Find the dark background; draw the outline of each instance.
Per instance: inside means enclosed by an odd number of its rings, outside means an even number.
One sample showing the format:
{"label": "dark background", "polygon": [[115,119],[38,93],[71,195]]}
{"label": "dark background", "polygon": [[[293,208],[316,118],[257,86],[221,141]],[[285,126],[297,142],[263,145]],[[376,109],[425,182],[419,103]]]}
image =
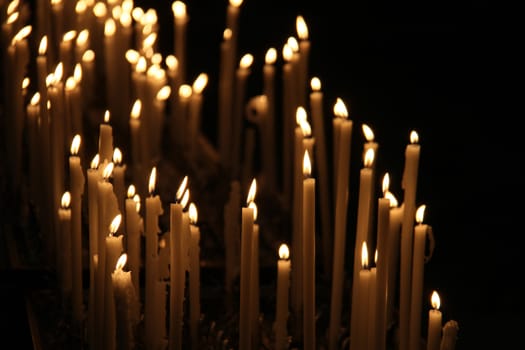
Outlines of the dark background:
{"label": "dark background", "polygon": [[[245,0],[241,8],[239,54],[252,53],[255,58],[249,82],[248,96],[260,94],[262,65],[266,50],[272,46],[280,51],[289,35],[295,35],[295,17],[302,14],[309,28],[311,45],[310,58],[310,75],[321,79],[325,96],[325,115],[329,116],[336,98],[341,97],[349,107],[354,126],[352,140],[353,150],[359,151],[363,141],[359,126],[365,122],[374,130],[379,147],[378,160],[379,173],[390,172],[391,189],[399,199],[402,195],[400,184],[405,148],[410,130],[416,129],[420,137],[421,151],[417,204],[427,204],[425,221],[433,227],[436,244],[433,258],[425,267],[425,297],[435,288],[440,292],[444,322],[450,319],[457,320],[460,328],[457,349],[492,348],[510,348],[525,323],[520,317],[524,310],[521,300],[525,292],[519,256],[522,225],[517,224],[518,213],[515,204],[518,187],[518,151],[509,135],[515,127],[506,115],[489,115],[488,76],[492,69],[488,56],[487,40],[492,36],[488,23],[488,1],[435,1],[359,2],[320,1],[313,3],[299,1]],[[214,143],[215,134],[216,86],[218,78],[219,43],[225,23],[227,1],[186,1],[190,21],[188,25],[188,79],[192,81],[200,72],[209,73],[210,81],[205,93],[203,129]],[[137,6],[157,8],[160,22],[160,51],[167,54],[173,49],[171,1],[135,1]],[[18,300],[20,279],[6,269],[1,299]],[[13,335],[11,330],[27,327],[13,302],[2,315],[14,322],[5,322],[5,337]],[[356,179],[360,163],[354,158],[351,168],[350,198],[358,193]],[[424,301],[423,311],[430,306]]]}

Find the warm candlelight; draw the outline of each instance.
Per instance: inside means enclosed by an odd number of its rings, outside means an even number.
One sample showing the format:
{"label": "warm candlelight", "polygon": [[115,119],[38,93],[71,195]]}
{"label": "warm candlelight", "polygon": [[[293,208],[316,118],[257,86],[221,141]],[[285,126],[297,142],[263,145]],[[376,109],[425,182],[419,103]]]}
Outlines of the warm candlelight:
{"label": "warm candlelight", "polygon": [[198,219],[198,213],[196,205],[194,203],[190,203],[188,208],[190,223],[190,240],[189,255],[190,261],[189,284],[190,312],[190,322],[189,322],[191,341],[191,348],[194,350],[199,350],[199,322],[201,315],[201,306],[200,299],[201,295],[200,290],[200,230],[197,225]]}
{"label": "warm candlelight", "polygon": [[291,269],[290,252],[288,246],[284,243],[280,245],[278,252],[279,259],[277,265],[277,289],[276,293],[277,297],[276,305],[274,330],[275,334],[275,350],[283,350],[288,349],[287,335],[288,333],[287,328],[287,323],[289,311],[288,303],[289,299],[289,295],[290,273]]}
{"label": "warm candlelight", "polygon": [[368,318],[370,282],[371,274],[369,267],[368,248],[365,240],[361,243],[360,255],[359,272],[358,279],[355,281],[357,285],[356,289],[356,298],[352,297],[352,302],[351,307],[352,317],[350,325],[350,349],[368,349]]}
{"label": "warm candlelight", "polygon": [[70,206],[71,202],[71,195],[69,191],[63,193],[61,200],[61,205],[58,211],[59,221],[59,234],[56,243],[57,244],[56,251],[57,254],[56,259],[56,263],[58,274],[59,284],[64,302],[69,299],[72,289],[72,261],[71,238],[71,210]]}
{"label": "warm candlelight", "polygon": [[299,38],[299,52],[298,75],[298,80],[297,84],[298,90],[298,105],[305,105],[307,94],[306,92],[308,87],[307,84],[307,80],[309,72],[309,58],[310,50],[309,31],[303,16],[299,14],[296,18],[296,28],[297,34]]}
{"label": "warm candlelight", "polygon": [[117,198],[119,206],[119,211],[124,212],[125,210],[125,206],[124,204],[126,196],[125,183],[125,178],[126,166],[123,162],[123,157],[122,152],[119,147],[115,147],[113,151],[113,158],[114,168],[113,172],[114,188]]}

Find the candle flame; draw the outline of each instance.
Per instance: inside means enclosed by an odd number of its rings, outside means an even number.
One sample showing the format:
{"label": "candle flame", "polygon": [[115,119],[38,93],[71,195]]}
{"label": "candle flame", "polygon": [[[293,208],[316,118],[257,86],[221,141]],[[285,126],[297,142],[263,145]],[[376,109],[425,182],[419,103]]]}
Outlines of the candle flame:
{"label": "candle flame", "polygon": [[78,0],[75,6],[75,12],[78,14],[82,14],[86,11],[87,7],[86,1]]}
{"label": "candle flame", "polygon": [[223,32],[223,40],[226,41],[230,40],[232,38],[232,34],[233,34],[231,29],[229,28],[225,28]]}
{"label": "candle flame", "polygon": [[196,94],[201,94],[203,90],[206,86],[208,82],[208,75],[205,73],[200,73],[195,80],[192,86],[193,92],[198,93]]}
{"label": "candle flame", "polygon": [[369,262],[368,261],[368,250],[367,245],[365,240],[362,244],[361,255],[361,263],[362,269],[367,269],[368,267]]}
{"label": "candle flame", "polygon": [[373,130],[366,124],[362,124],[362,130],[366,140],[369,142],[370,142],[374,141],[374,137],[375,138]]}
{"label": "candle flame", "polygon": [[153,167],[151,171],[149,179],[148,188],[150,194],[154,194],[153,193],[155,189],[156,181],[156,175],[157,171],[156,167]]}
{"label": "candle flame", "polygon": [[[122,14],[122,10],[121,6],[117,5],[114,5],[111,11],[113,19],[117,21],[120,21],[120,18]],[[109,1],[108,2],[109,4]]]}
{"label": "candle flame", "polygon": [[159,89],[159,90],[156,95],[156,99],[159,101],[164,101],[168,99],[171,93],[171,87],[168,85],[166,85]]}
{"label": "candle flame", "polygon": [[20,2],[19,0],[14,0],[9,3],[6,11],[7,15],[11,15],[13,12],[17,10]]}
{"label": "candle flame", "polygon": [[118,230],[122,220],[122,216],[121,214],[117,214],[113,219],[109,227],[110,235],[114,235],[117,231]]}
{"label": "candle flame", "polygon": [[61,198],[61,205],[62,209],[68,209],[70,205],[71,201],[71,195],[69,191],[65,191],[67,192],[64,192]]}
{"label": "candle flame", "polygon": [[89,31],[86,29],[85,29],[81,31],[80,32],[77,37],[76,41],[76,45],[79,46],[83,46],[87,44],[89,37]]}
{"label": "candle flame", "polygon": [[432,307],[436,310],[439,310],[440,306],[440,298],[438,292],[434,290],[432,293],[431,298],[431,303]]}
{"label": "candle flame", "polygon": [[348,111],[345,104],[341,98],[337,98],[333,108],[334,115],[337,117],[342,118],[347,118],[348,116]]}
{"label": "candle flame", "polygon": [[144,12],[142,8],[137,6],[136,8],[135,6],[131,12],[131,14],[132,16],[135,21],[141,23],[142,21],[142,17],[144,16]]}
{"label": "candle flame", "polygon": [[283,58],[286,62],[290,62],[293,56],[293,50],[288,43],[285,43],[282,50],[282,54]]}
{"label": "candle flame", "polygon": [[169,54],[171,55],[166,56],[165,61],[166,65],[170,71],[176,71],[178,68],[178,59],[173,54]]}
{"label": "candle flame", "polygon": [[193,202],[189,204],[189,207],[188,212],[189,210],[189,215],[190,223],[194,225],[197,223],[198,218],[198,214],[196,206]]}
{"label": "candle flame", "polygon": [[80,147],[81,141],[81,136],[78,134],[76,134],[73,138],[70,149],[71,155],[77,155]]}
{"label": "candle flame", "polygon": [[133,0],[123,0],[121,6],[124,13],[126,13],[130,14],[133,9],[134,4]]}
{"label": "candle flame", "polygon": [[17,12],[19,11],[15,12],[10,15],[9,16],[6,21],[7,24],[11,24],[15,22],[18,18],[19,16],[19,12]]}
{"label": "candle flame", "polygon": [[65,87],[66,91],[71,91],[75,89],[77,85],[75,78],[72,76],[71,76],[67,78],[66,81]]}
{"label": "candle flame", "polygon": [[240,68],[247,69],[252,65],[254,59],[252,54],[246,53],[241,59],[239,65]]}
{"label": "candle flame", "polygon": [[103,177],[106,181],[107,180],[111,177],[114,167],[114,166],[113,162],[109,162],[104,168],[103,173]]}
{"label": "candle flame", "polygon": [[110,119],[110,112],[109,110],[105,110],[104,117],[103,119],[105,123],[109,123]]}
{"label": "candle flame", "polygon": [[46,54],[47,50],[47,44],[48,46],[47,40],[47,35],[44,35],[41,39],[39,44],[38,53],[38,54],[42,56]]}
{"label": "candle flame", "polygon": [[51,85],[55,83],[55,77],[53,73],[49,73],[46,77],[45,81],[46,87],[50,87]]}
{"label": "candle flame", "polygon": [[99,154],[96,154],[93,158],[91,162],[90,163],[90,168],[93,169],[97,169],[99,165],[100,158]]}
{"label": "candle flame", "polygon": [[257,185],[256,180],[257,179],[253,178],[250,186],[249,189],[246,201],[247,204],[254,201],[255,199],[257,189]]}
{"label": "candle flame", "polygon": [[121,270],[123,269],[127,262],[127,254],[123,252],[117,261],[115,268],[115,270]]}
{"label": "candle flame", "polygon": [[172,4],[172,11],[175,18],[180,18],[182,19],[186,17],[186,4],[181,1],[174,1]]}
{"label": "candle flame", "polygon": [[419,225],[420,224],[423,222],[425,210],[426,209],[426,205],[420,205],[416,211],[415,218],[416,216],[416,221]]}
{"label": "candle flame", "polygon": [[252,209],[253,213],[253,217],[254,221],[256,221],[258,216],[258,209],[256,203],[253,201],[248,204],[248,208]]}
{"label": "candle flame", "polygon": [[192,94],[192,89],[190,85],[188,84],[181,84],[179,88],[179,97],[184,99],[188,99]]}
{"label": "candle flame", "polygon": [[63,38],[61,39],[65,42],[68,42],[74,40],[77,35],[77,31],[75,30],[71,30],[63,34]]}
{"label": "candle flame", "polygon": [[277,50],[273,47],[272,47],[268,49],[265,55],[265,63],[269,65],[269,64],[273,64],[276,62],[277,56]]}
{"label": "candle flame", "polygon": [[385,198],[388,198],[390,202],[390,208],[393,208],[398,206],[398,201],[397,199],[392,192],[389,191],[385,193]]}
{"label": "candle flame", "polygon": [[26,25],[18,31],[16,35],[13,38],[11,44],[14,45],[18,42],[23,40],[27,38],[31,32],[32,30],[32,26],[30,25]]}
{"label": "candle flame", "polygon": [[138,51],[133,49],[128,49],[125,54],[125,57],[128,62],[129,63],[133,65],[137,64],[140,55]]}
{"label": "candle flame", "polygon": [[133,103],[131,111],[130,116],[132,119],[137,119],[140,117],[142,104],[140,99],[138,99]]}
{"label": "candle flame", "polygon": [[151,58],[151,61],[153,65],[160,66],[162,62],[163,56],[162,58],[162,54],[157,52],[158,53],[154,53]]}
{"label": "candle flame", "polygon": [[63,77],[63,63],[61,62],[59,62],[56,67],[54,73],[54,81],[55,83],[61,81]]}
{"label": "candle flame", "polygon": [[311,159],[308,150],[305,150],[303,158],[303,174],[305,177],[309,177],[311,174],[312,170]]}
{"label": "candle flame", "polygon": [[127,193],[127,198],[132,199],[136,193],[136,189],[134,185],[132,184],[128,186]]}
{"label": "candle flame", "polygon": [[30,83],[30,79],[29,77],[25,77],[22,81],[22,90],[28,89],[26,88],[28,87]]}
{"label": "candle flame", "polygon": [[93,50],[89,49],[87,50],[86,50],[82,56],[82,61],[85,62],[93,62],[95,58],[95,54]]}
{"label": "candle flame", "polygon": [[299,46],[298,42],[296,38],[292,36],[291,36],[287,38],[287,43],[291,49],[292,49],[293,53],[297,53],[299,50]]}
{"label": "candle flame", "polygon": [[384,195],[388,192],[389,188],[390,181],[390,177],[388,171],[384,176],[383,178],[382,185],[382,191]]}
{"label": "candle flame", "polygon": [[182,197],[181,202],[182,207],[184,208],[188,205],[190,194],[190,190],[188,189],[186,189]]}
{"label": "candle flame", "polygon": [[81,64],[77,63],[74,68],[73,75],[73,79],[74,79],[76,84],[80,83],[82,80],[82,68]]}
{"label": "candle flame", "polygon": [[178,188],[176,194],[176,201],[180,201],[181,200],[183,195],[184,195],[184,192],[186,189],[188,181],[188,176],[186,175],[181,182],[181,183]]}
{"label": "candle flame", "polygon": [[308,32],[308,28],[304,19],[303,16],[299,15],[296,18],[296,29],[298,36],[301,40],[308,40],[309,33]]}
{"label": "candle flame", "polygon": [[116,25],[114,20],[112,19],[114,18],[108,18],[105,22],[104,30],[104,34],[106,37],[115,35],[116,30]]}
{"label": "candle flame", "polygon": [[52,6],[62,5],[60,4],[62,4],[62,0],[51,0],[50,2]]}
{"label": "candle flame", "polygon": [[229,0],[229,4],[232,6],[237,8],[240,7],[243,2],[243,0]]}
{"label": "candle flame", "polygon": [[40,100],[40,93],[38,92],[36,92],[32,97],[30,101],[30,104],[33,106],[35,106],[39,104]]}
{"label": "candle flame", "polygon": [[311,126],[309,122],[307,120],[303,120],[302,122],[301,120],[300,126],[303,136],[303,137],[308,138],[311,136],[312,132]]}
{"label": "candle flame", "polygon": [[93,14],[98,18],[102,18],[106,16],[107,12],[107,8],[105,3],[101,1],[99,1],[94,5],[93,10]]}
{"label": "candle flame", "polygon": [[288,260],[289,258],[290,253],[289,248],[287,244],[283,243],[284,244],[281,244],[278,250],[278,254],[280,259],[283,260]]}
{"label": "candle flame", "polygon": [[140,197],[139,194],[135,194],[133,197],[133,201],[134,201],[136,206],[135,207],[137,213],[141,212],[140,211],[141,205],[140,201]]}
{"label": "candle flame", "polygon": [[157,37],[157,33],[153,32],[149,34],[148,34],[143,41],[142,45],[143,45],[144,48],[153,47],[154,43],[155,44]]}
{"label": "candle flame", "polygon": [[311,87],[312,91],[320,91],[321,89],[321,82],[319,78],[317,77],[313,77],[310,82]]}
{"label": "candle flame", "polygon": [[307,119],[307,114],[305,108],[301,106],[298,106],[296,110],[296,124],[300,126],[301,123]]}
{"label": "candle flame", "polygon": [[120,165],[122,161],[122,157],[123,158],[121,150],[117,147],[114,148],[113,157],[113,161],[116,165]]}
{"label": "candle flame", "polygon": [[147,68],[147,62],[145,57],[144,56],[140,56],[135,66],[135,71],[138,73],[142,73],[146,72]]}
{"label": "candle flame", "polygon": [[375,156],[375,152],[373,148],[369,148],[366,152],[364,156],[364,166],[366,167],[370,167],[373,165]]}
{"label": "candle flame", "polygon": [[412,132],[411,130],[410,137],[410,142],[411,144],[415,144],[419,142],[419,137],[417,132],[413,130]]}

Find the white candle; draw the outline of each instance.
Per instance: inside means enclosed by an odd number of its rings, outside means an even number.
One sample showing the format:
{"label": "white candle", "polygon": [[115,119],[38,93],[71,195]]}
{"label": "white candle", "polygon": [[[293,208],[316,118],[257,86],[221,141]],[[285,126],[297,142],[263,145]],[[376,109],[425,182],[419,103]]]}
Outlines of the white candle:
{"label": "white candle", "polygon": [[253,201],[249,203],[249,207],[253,209],[254,217],[252,251],[250,284],[250,304],[253,309],[250,322],[252,323],[252,343],[253,348],[257,348],[260,343],[260,327],[259,323],[260,303],[260,295],[259,288],[260,284],[259,277],[259,260],[260,256],[259,251],[259,224],[257,224],[257,217],[258,213],[257,206]]}
{"label": "white candle", "polygon": [[201,314],[200,294],[200,230],[197,225],[198,215],[197,209],[194,203],[190,203],[189,209],[190,229],[191,240],[190,245],[190,250],[189,254],[190,260],[189,287],[190,309],[190,324],[191,348],[194,350],[199,350],[199,322]]}
{"label": "white candle", "polygon": [[309,105],[312,117],[312,128],[314,137],[317,140],[314,154],[315,158],[315,165],[318,175],[319,187],[320,221],[323,265],[325,273],[329,275],[332,269],[332,220],[331,215],[333,214],[331,198],[331,192],[328,166],[327,162],[328,158],[325,140],[326,136],[325,131],[323,105],[323,93],[321,90],[321,82],[319,78],[313,77],[310,82],[312,90],[310,94]]}
{"label": "white candle", "polygon": [[95,52],[92,49],[86,50],[82,56],[81,65],[83,74],[82,83],[82,90],[83,94],[84,108],[91,105],[94,99],[95,78]]}
{"label": "white candle", "polygon": [[172,10],[174,18],[174,53],[179,61],[179,74],[181,78],[181,81],[185,81],[186,75],[186,46],[187,46],[186,42],[187,30],[186,30],[189,19],[186,9],[186,3],[177,0],[172,3]]}
{"label": "white candle", "polygon": [[102,177],[98,167],[99,158],[97,153],[90,163],[90,167],[87,171],[88,183],[88,215],[89,219],[88,223],[89,233],[89,270],[90,282],[88,308],[89,306],[88,325],[88,331],[90,342],[90,344],[96,344],[96,334],[95,330],[96,320],[96,295],[95,291],[97,287],[96,285],[97,267],[95,264],[95,255],[98,261],[98,183]]}
{"label": "white candle", "polygon": [[129,269],[130,267],[132,281],[135,288],[135,293],[140,296],[140,280],[141,258],[141,234],[143,230],[142,225],[142,219],[139,213],[140,211],[140,196],[136,192],[134,185],[129,185],[127,193],[128,197],[125,201],[126,225],[126,245],[129,258]]}
{"label": "white candle", "polygon": [[408,349],[409,345],[409,332],[411,293],[411,273],[413,238],[413,232],[417,184],[420,147],[418,143],[419,139],[418,134],[413,130],[410,135],[410,144],[407,145],[405,152],[405,166],[402,181],[402,185],[404,192],[403,204],[404,206],[404,212],[401,229],[400,286],[399,315],[399,324],[400,348],[404,349]]}
{"label": "white candle", "polygon": [[[113,151],[113,161],[114,165],[113,176],[113,180],[114,188],[118,203],[120,212],[125,212],[125,205],[126,191],[125,186],[126,166],[123,162],[123,156],[119,147],[115,147]],[[121,230],[123,230],[123,226]]]}
{"label": "white candle", "polygon": [[162,204],[159,195],[154,195],[156,183],[156,167],[153,167],[149,179],[149,184],[148,188],[150,196],[146,197],[145,250],[145,313],[144,317],[145,327],[145,339],[147,348],[152,348],[158,341],[155,337],[155,329],[156,325],[155,314],[155,289],[155,285],[158,280],[158,252],[158,235],[160,231],[159,224],[159,216],[163,214]]}
{"label": "white candle", "polygon": [[395,196],[389,191],[384,194],[390,201],[389,225],[388,234],[388,265],[387,300],[386,323],[388,328],[394,321],[394,305],[398,299],[399,295],[398,282],[399,271],[400,241],[400,231],[403,214],[403,206],[398,206],[398,202]]}
{"label": "white candle", "polygon": [[130,135],[131,157],[131,164],[133,172],[133,178],[137,180],[140,179],[141,169],[142,159],[141,161],[140,142],[140,137],[141,133],[140,129],[141,125],[141,120],[140,120],[142,105],[141,100],[137,99],[133,104],[131,109],[130,116],[129,125]]}
{"label": "white candle", "polygon": [[[377,305],[376,301],[377,293],[377,267],[371,267],[370,270],[369,291],[368,306],[368,320],[367,331],[368,335],[367,344],[369,350],[377,350],[376,327],[376,315]],[[377,257],[377,249],[375,255]]]}
{"label": "white candle", "polygon": [[170,349],[181,349],[182,345],[183,299],[184,297],[184,280],[185,282],[183,258],[182,254],[183,250],[183,213],[184,207],[181,201],[186,190],[188,179],[186,175],[183,179],[176,193],[176,202],[170,204],[170,294],[169,313],[170,317],[169,330],[169,339],[168,344]]}
{"label": "white candle", "polygon": [[[291,158],[293,157],[293,122],[295,119],[295,108],[292,102],[292,91],[293,69],[291,59],[292,61],[293,52],[291,48],[287,43],[283,47],[282,53],[284,61],[282,68],[282,124],[282,166],[281,187],[283,198],[283,207],[288,208],[292,199],[293,165]],[[294,288],[292,283],[292,289]]]}
{"label": "white candle", "polygon": [[368,333],[368,316],[369,296],[370,274],[370,270],[368,267],[368,250],[366,241],[362,241],[360,258],[361,257],[360,268],[357,281],[355,279],[356,286],[355,290],[356,294],[352,296],[352,305],[351,303],[352,317],[355,313],[356,316],[351,318],[350,329],[350,349],[355,350],[367,349]]}
{"label": "white candle", "polygon": [[309,35],[308,28],[305,21],[303,16],[299,15],[296,18],[296,28],[297,34],[299,38],[299,49],[300,57],[299,55],[298,80],[298,105],[304,105],[306,101],[307,81],[309,70],[309,61],[310,47],[311,45],[308,37]]}
{"label": "white candle", "polygon": [[69,300],[72,289],[72,267],[71,244],[71,210],[70,206],[71,198],[70,192],[65,191],[61,198],[61,206],[58,211],[59,222],[60,224],[59,231],[59,235],[57,238],[57,259],[56,264],[63,301]]}
{"label": "white candle", "polygon": [[311,159],[308,151],[305,151],[303,161],[303,173],[305,177],[303,181],[303,253],[304,275],[304,318],[303,323],[304,345],[304,350],[312,350],[316,349],[316,339],[315,284],[315,230],[316,226],[315,203],[315,178],[311,177],[312,166],[311,165]]}
{"label": "white candle", "polygon": [[439,350],[454,350],[456,346],[457,334],[459,329],[458,322],[454,320],[449,320],[444,324],[442,331],[442,337],[440,346]]}
{"label": "white candle", "polygon": [[256,181],[254,178],[251,183],[246,202],[247,206],[242,207],[241,230],[241,269],[240,292],[240,307],[239,330],[239,350],[248,350],[252,348],[251,340],[252,330],[251,315],[253,311],[250,296],[251,274],[252,248],[254,224],[254,209],[248,206],[255,198],[256,190]]}
{"label": "white candle", "polygon": [[42,175],[39,170],[40,166],[40,159],[42,154],[39,143],[39,125],[41,117],[40,112],[40,92],[35,92],[26,108],[27,123],[29,166],[29,179],[30,183],[31,199],[36,202],[37,206],[42,207],[43,203],[43,198],[41,194],[41,186],[40,179]]}
{"label": "white candle", "polygon": [[115,349],[116,345],[116,318],[115,301],[112,282],[111,279],[111,275],[123,250],[122,240],[123,236],[115,236],[122,220],[122,215],[119,214],[113,218],[109,228],[109,235],[105,237],[106,253],[106,260],[104,276],[104,326],[104,344],[106,349]]}
{"label": "white candle", "polygon": [[203,91],[207,84],[208,80],[208,75],[205,73],[201,73],[194,81],[192,87],[192,94],[190,98],[189,105],[189,119],[187,124],[188,126],[189,148],[191,154],[197,150],[198,141],[200,137],[201,121],[202,117]]}
{"label": "white candle", "polygon": [[333,251],[331,305],[329,333],[329,349],[334,350],[338,347],[339,332],[341,325],[342,301],[343,296],[344,268],[346,240],[349,181],[351,144],[351,135],[353,123],[348,117],[348,112],[344,103],[340,98],[334,106],[334,113],[341,121],[341,125],[337,130],[339,134],[338,138],[340,143],[338,155],[339,157],[336,161],[339,165],[339,171],[336,176],[337,182],[335,195],[336,201],[334,221],[334,242]]}
{"label": "white candle", "polygon": [[124,252],[119,258],[111,276],[115,301],[116,315],[116,349],[120,350],[133,349],[136,345],[136,338],[135,334],[137,325],[139,321],[138,296],[132,282],[131,271],[124,271],[123,269],[126,264],[127,256]]}
{"label": "white candle", "polygon": [[81,141],[81,137],[77,134],[73,139],[71,146],[71,155],[69,158],[69,166],[70,184],[72,199],[72,265],[73,282],[72,289],[73,317],[79,326],[83,318],[83,290],[82,277],[83,273],[82,262],[83,253],[82,244],[82,198],[84,191],[85,178],[78,153]]}
{"label": "white candle", "polygon": [[429,310],[428,319],[427,344],[427,350],[439,350],[442,336],[442,314],[440,310],[440,299],[439,294],[434,290],[431,296],[432,309]]}
{"label": "white candle", "polygon": [[275,332],[275,350],[283,350],[288,349],[287,333],[287,323],[289,311],[288,300],[289,302],[289,290],[290,280],[291,262],[289,258],[290,254],[288,246],[286,244],[282,244],[279,248],[279,258],[277,266],[277,293],[276,291],[277,299],[276,304],[274,332]]}
{"label": "white candle", "polygon": [[410,316],[409,345],[411,350],[419,350],[421,347],[421,320],[422,294],[424,282],[425,247],[427,236],[432,228],[429,225],[423,224],[424,213],[426,206],[421,204],[416,211],[416,220],[417,224],[414,228],[413,249],[412,273]]}
{"label": "white candle", "polygon": [[231,134],[231,130],[230,130],[232,118],[231,114],[232,108],[233,73],[234,67],[232,48],[232,31],[230,28],[226,28],[223,33],[223,39],[220,46],[220,67],[219,76],[218,107],[219,120],[218,131],[218,146],[221,157],[221,160],[225,165],[228,158],[231,147],[231,142],[230,138]]}
{"label": "white candle", "polygon": [[109,162],[112,160],[113,152],[113,131],[111,125],[109,125],[110,117],[110,113],[107,109],[104,114],[104,123],[100,124],[99,131],[99,144],[98,153],[100,157],[100,163]]}
{"label": "white candle", "polygon": [[266,155],[264,163],[264,172],[266,179],[267,188],[274,190],[276,183],[276,167],[275,160],[277,157],[275,141],[275,104],[275,62],[277,58],[277,53],[274,47],[268,49],[265,55],[265,62],[263,68],[263,95],[266,96],[267,101],[266,116],[263,127],[266,135],[264,150],[263,151]]}

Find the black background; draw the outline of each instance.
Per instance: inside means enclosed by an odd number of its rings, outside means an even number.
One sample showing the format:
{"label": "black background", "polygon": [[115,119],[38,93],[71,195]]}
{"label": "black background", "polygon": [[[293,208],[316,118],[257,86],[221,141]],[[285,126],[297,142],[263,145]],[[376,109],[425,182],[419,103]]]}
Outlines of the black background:
{"label": "black background", "polygon": [[[427,205],[425,220],[434,230],[436,246],[433,258],[425,267],[425,296],[435,288],[441,293],[443,320],[456,319],[460,328],[457,349],[492,348],[510,348],[525,323],[520,317],[524,310],[521,299],[525,294],[519,244],[523,231],[516,205],[518,185],[518,150],[506,134],[515,127],[505,115],[489,115],[488,76],[492,69],[487,53],[487,41],[491,36],[487,1],[429,1],[365,2],[245,0],[241,8],[239,54],[252,53],[255,58],[249,82],[248,97],[260,93],[262,65],[268,47],[280,49],[290,35],[295,35],[295,17],[302,14],[309,28],[311,45],[310,58],[310,75],[321,79],[325,96],[325,114],[329,116],[336,97],[342,98],[350,109],[350,117],[354,122],[353,147],[358,153],[363,141],[359,126],[365,122],[374,130],[379,147],[378,160],[379,173],[389,172],[392,180],[391,190],[401,198],[400,181],[405,148],[411,130],[416,129],[420,137],[421,151],[417,203]],[[211,81],[205,91],[204,130],[213,141],[216,127],[214,116],[220,39],[225,25],[227,1],[198,0],[186,2],[190,21],[188,25],[188,79],[192,81],[200,72],[208,73]],[[135,1],[136,5],[146,8],[153,6],[158,10],[160,25],[160,51],[167,54],[173,49],[171,1]],[[350,196],[357,194],[356,177],[360,162],[353,158]],[[3,299],[11,297],[17,286],[7,283]],[[6,317],[21,318],[2,312]],[[423,309],[430,307],[425,300]]]}

